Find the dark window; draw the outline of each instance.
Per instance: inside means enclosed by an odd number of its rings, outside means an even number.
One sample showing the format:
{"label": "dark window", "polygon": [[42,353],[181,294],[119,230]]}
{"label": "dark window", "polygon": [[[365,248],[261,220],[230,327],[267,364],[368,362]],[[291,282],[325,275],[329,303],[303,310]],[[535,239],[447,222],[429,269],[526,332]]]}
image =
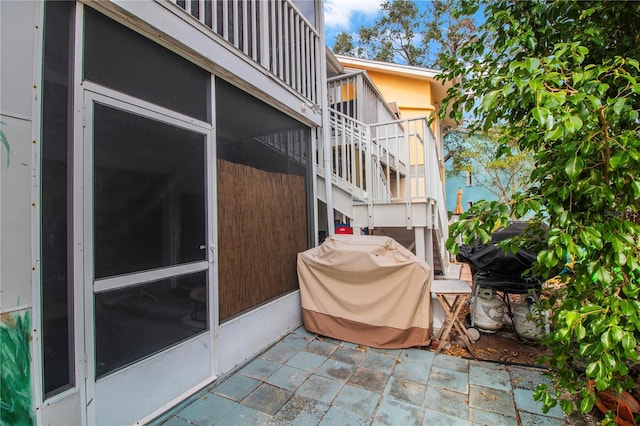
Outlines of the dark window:
{"label": "dark window", "polygon": [[172,52],[90,8],[85,8],[85,14],[84,78],[105,86],[211,124],[210,103],[210,73]]}

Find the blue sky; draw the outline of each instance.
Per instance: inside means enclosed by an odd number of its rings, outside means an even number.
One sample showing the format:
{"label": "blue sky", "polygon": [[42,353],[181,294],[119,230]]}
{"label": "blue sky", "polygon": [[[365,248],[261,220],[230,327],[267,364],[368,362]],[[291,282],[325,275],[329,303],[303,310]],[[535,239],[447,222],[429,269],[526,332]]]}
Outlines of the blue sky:
{"label": "blue sky", "polygon": [[[325,0],[324,4],[325,34],[327,47],[332,48],[337,34],[343,31],[349,32],[355,35],[360,27],[366,25],[372,25],[381,13],[380,5],[386,0]],[[417,0],[416,2],[420,8],[425,8],[429,0]]]}
{"label": "blue sky", "polygon": [[325,34],[327,46],[331,48],[334,44],[335,36],[339,33],[343,31],[354,33],[362,26],[372,24],[380,13],[380,6],[385,0],[325,0],[324,4]]}
{"label": "blue sky", "polygon": [[[386,0],[325,0],[324,5],[324,13],[326,45],[330,48],[334,47],[335,37],[340,32],[345,31],[353,34],[355,39],[357,39],[357,31],[362,26],[371,26],[381,14],[381,5]],[[483,12],[482,7],[474,17],[476,25],[484,21]],[[421,10],[427,7],[429,0],[415,0],[416,3]]]}

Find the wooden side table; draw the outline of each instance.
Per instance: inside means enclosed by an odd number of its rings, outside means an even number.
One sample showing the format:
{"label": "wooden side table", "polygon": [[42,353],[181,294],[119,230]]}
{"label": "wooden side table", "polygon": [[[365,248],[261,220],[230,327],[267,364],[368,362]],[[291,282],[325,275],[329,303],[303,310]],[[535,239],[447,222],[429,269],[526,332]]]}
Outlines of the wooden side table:
{"label": "wooden side table", "polygon": [[[431,286],[431,292],[437,299],[444,310],[446,317],[439,331],[436,336],[437,340],[443,341],[449,338],[450,331],[455,328],[471,355],[475,357],[471,343],[472,339],[467,330],[464,324],[459,318],[460,312],[472,292],[468,282],[461,280],[433,280]],[[436,354],[442,350],[443,346],[441,343],[435,351]]]}

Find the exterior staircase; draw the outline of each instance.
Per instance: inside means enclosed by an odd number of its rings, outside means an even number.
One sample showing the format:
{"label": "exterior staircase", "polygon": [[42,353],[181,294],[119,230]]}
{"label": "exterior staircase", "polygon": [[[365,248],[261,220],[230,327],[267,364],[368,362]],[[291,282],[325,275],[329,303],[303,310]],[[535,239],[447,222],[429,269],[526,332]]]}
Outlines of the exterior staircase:
{"label": "exterior staircase", "polygon": [[[444,245],[448,236],[448,222],[441,171],[442,153],[427,117],[397,119],[364,73],[353,73],[331,79],[329,85],[330,107],[328,111],[330,128],[325,138],[319,142],[316,167],[318,199],[327,202],[327,179],[331,179],[331,194],[334,210],[347,217],[355,232],[390,236],[431,265],[436,276],[448,273],[449,257]],[[358,94],[367,93],[363,108],[358,108]]]}

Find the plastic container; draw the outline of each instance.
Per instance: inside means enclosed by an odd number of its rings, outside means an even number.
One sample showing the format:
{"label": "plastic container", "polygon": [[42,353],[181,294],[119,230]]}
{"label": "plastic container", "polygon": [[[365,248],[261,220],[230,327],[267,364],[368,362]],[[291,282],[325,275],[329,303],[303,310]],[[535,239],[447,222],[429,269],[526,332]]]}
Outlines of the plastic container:
{"label": "plastic container", "polygon": [[346,224],[337,224],[335,227],[335,233],[338,234],[353,234],[353,229],[350,225]]}
{"label": "plastic container", "polygon": [[513,323],[516,333],[522,338],[533,341],[540,341],[549,331],[548,316],[546,312],[542,313],[542,319],[533,301],[529,297],[524,305],[518,307],[513,310]]}
{"label": "plastic container", "polygon": [[490,289],[480,288],[478,292],[478,296],[473,298],[471,303],[472,311],[473,325],[481,331],[491,333],[496,331],[503,326],[504,309],[504,305],[501,299],[496,296],[494,291]]}

